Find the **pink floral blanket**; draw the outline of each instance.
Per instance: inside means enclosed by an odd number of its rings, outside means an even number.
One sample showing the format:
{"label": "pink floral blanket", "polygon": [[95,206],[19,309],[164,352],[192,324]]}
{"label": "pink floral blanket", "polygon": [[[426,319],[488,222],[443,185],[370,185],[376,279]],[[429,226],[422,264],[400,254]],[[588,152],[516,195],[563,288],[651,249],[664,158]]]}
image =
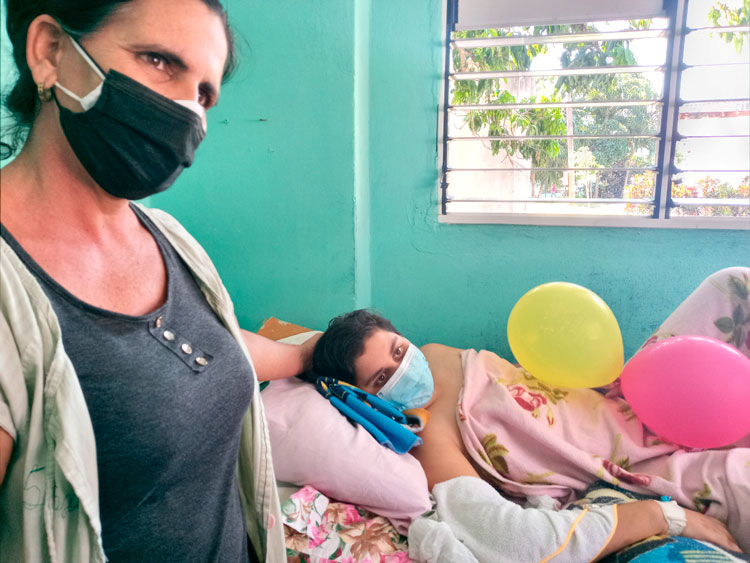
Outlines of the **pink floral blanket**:
{"label": "pink floral blanket", "polygon": [[638,493],[658,496],[669,495],[679,503],[719,518],[726,523],[745,551],[750,550],[750,448],[691,451],[661,441],[640,423],[623,399],[606,397],[595,390],[556,388],[545,384],[491,352],[467,350],[462,355],[465,381],[457,412],[463,440],[469,454],[486,479],[509,495],[521,498],[538,495],[549,495],[563,503],[571,502],[592,482],[599,479]]}
{"label": "pink floral blanket", "polygon": [[327,497],[312,487],[306,486],[290,496],[282,506],[287,554],[287,561],[293,563],[411,563],[408,553],[407,541],[387,519],[350,504],[330,501]]}

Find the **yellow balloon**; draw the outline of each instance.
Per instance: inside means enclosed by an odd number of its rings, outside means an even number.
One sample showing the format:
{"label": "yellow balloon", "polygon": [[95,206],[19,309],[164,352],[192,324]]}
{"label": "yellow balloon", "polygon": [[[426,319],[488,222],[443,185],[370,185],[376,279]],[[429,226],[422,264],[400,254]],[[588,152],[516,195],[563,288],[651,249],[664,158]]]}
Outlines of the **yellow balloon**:
{"label": "yellow balloon", "polygon": [[555,386],[582,388],[602,386],[612,382],[619,376],[623,368],[624,356],[621,332],[615,316],[605,302],[593,292],[581,286],[565,282],[554,282],[538,286],[521,297],[512,310],[508,322],[507,332],[511,350],[522,367],[539,380]]}

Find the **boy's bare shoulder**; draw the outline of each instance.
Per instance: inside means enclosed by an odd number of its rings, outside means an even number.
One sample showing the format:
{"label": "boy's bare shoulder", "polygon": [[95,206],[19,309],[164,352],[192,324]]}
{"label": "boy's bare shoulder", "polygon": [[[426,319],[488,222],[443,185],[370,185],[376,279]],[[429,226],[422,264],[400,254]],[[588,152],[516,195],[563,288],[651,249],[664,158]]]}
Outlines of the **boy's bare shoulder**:
{"label": "boy's bare shoulder", "polygon": [[460,389],[460,384],[462,380],[463,369],[462,362],[462,354],[464,350],[439,344],[432,343],[421,347],[427,361],[432,372],[438,394],[443,395],[447,393],[451,395],[457,394]]}
{"label": "boy's bare shoulder", "polygon": [[450,356],[455,357],[459,357],[463,351],[463,349],[456,348],[436,343],[429,343],[419,348],[425,355],[429,359],[430,356],[435,356],[446,357]]}
{"label": "boy's bare shoulder", "polygon": [[462,373],[463,369],[461,356],[464,350],[461,349],[434,343],[424,345],[420,348],[424,355],[434,375],[437,376],[441,373]]}

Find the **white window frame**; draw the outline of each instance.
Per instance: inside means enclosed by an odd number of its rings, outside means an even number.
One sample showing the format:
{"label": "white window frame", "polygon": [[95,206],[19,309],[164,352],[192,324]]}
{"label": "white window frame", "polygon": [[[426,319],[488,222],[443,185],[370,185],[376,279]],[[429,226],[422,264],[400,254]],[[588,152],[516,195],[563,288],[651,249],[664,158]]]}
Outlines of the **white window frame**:
{"label": "white window frame", "polygon": [[[447,124],[446,104],[449,99],[449,74],[451,70],[450,51],[445,43],[451,42],[451,31],[455,28],[453,22],[449,23],[449,8],[457,9],[453,0],[444,0],[442,14],[444,38],[443,49],[444,54],[440,101],[438,107],[438,160],[437,213],[439,222],[449,224],[505,224],[555,226],[702,229],[750,230],[750,217],[706,216],[669,216],[668,196],[671,192],[671,175],[668,164],[672,159],[670,153],[662,161],[666,163],[656,176],[660,184],[658,208],[658,216],[633,216],[509,213],[447,213],[444,197],[446,185],[445,139]],[[664,94],[666,119],[665,132],[661,142],[665,151],[674,151],[676,140],[673,136],[680,106],[675,105],[679,92],[680,64],[686,28],[687,0],[675,0],[675,9],[672,14],[661,14],[670,18],[670,29],[674,29],[674,33],[670,35],[672,60],[667,60],[669,77]],[[524,4],[531,7],[545,5],[546,13],[556,3],[564,9],[557,21],[571,23],[617,15],[618,6],[623,5],[621,0],[572,0],[568,2],[550,3],[546,0],[525,0]],[[519,6],[518,0],[487,0],[490,11],[507,12],[510,6]],[[644,12],[644,17],[654,17],[652,0],[637,0],[631,4]],[[511,25],[518,25],[539,23],[532,18],[525,22],[522,15],[515,15]],[[491,16],[485,27],[506,27],[510,24],[491,21]],[[592,12],[592,6],[605,6],[597,12]]]}

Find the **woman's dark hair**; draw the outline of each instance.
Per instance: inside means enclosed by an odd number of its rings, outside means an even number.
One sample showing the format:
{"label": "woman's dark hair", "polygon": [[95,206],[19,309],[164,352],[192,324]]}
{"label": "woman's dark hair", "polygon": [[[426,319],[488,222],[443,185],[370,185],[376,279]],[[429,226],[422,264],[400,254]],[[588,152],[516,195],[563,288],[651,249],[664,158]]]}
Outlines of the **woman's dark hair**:
{"label": "woman's dark hair", "polygon": [[365,309],[361,309],[338,316],[331,320],[327,329],[317,343],[313,352],[312,371],[301,375],[300,378],[312,383],[320,376],[332,377],[348,383],[355,384],[354,364],[356,359],[364,352],[364,342],[375,330],[379,329],[399,334],[390,321],[377,314]]}
{"label": "woman's dark hair", "polygon": [[[19,75],[16,83],[4,101],[12,119],[8,120],[13,123],[8,129],[8,142],[0,142],[0,161],[14,155],[22,144],[24,136],[31,125],[38,110],[37,88],[26,62],[26,41],[29,25],[39,15],[46,14],[55,18],[67,32],[77,39],[81,38],[94,31],[103,24],[120,6],[131,0],[6,0],[7,33],[13,49],[13,56]],[[228,53],[222,79],[226,82],[238,62],[233,33],[228,23],[227,14],[219,0],[202,0],[209,8],[221,17],[225,28],[228,46]]]}

